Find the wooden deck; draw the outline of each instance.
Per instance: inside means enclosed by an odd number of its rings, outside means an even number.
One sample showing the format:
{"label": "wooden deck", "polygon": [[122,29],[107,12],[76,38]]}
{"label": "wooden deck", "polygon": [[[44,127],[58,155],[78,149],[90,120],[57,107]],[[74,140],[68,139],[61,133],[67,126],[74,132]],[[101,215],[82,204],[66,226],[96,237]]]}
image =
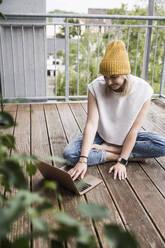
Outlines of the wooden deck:
{"label": "wooden deck", "polygon": [[[140,243],[142,248],[150,247],[155,248],[165,248],[165,157],[150,160],[146,164],[129,163],[127,170],[128,177],[125,181],[114,180],[112,175],[107,172],[111,164],[110,162],[103,165],[96,166],[89,168],[89,172],[94,175],[103,179],[104,182],[85,195],[80,197],[74,195],[66,190],[62,190],[63,203],[59,205],[55,195],[50,195],[51,198],[58,207],[65,210],[69,214],[79,219],[82,219],[75,210],[77,204],[81,202],[93,202],[102,204],[111,210],[110,218],[100,222],[95,222],[89,219],[86,223],[88,227],[96,236],[98,243],[98,247],[108,247],[102,237],[102,228],[104,223],[117,223],[121,225],[125,228],[134,232]],[[8,111],[15,117],[17,124],[16,129],[10,129],[8,133],[14,133],[17,144],[17,150],[21,153],[34,154],[44,159],[51,155],[56,155],[61,156],[65,145],[75,137],[85,126],[87,107],[86,103],[59,103],[57,104],[51,104],[13,105],[6,105],[4,109]],[[165,105],[158,100],[153,100],[151,106],[150,111],[143,126],[144,130],[155,132],[165,137]],[[15,224],[14,233],[19,233],[31,228],[26,216],[23,216],[19,223]],[[39,189],[42,178],[39,172],[35,175],[30,184],[32,190]],[[47,247],[47,244],[41,239],[34,240],[33,247],[38,248]],[[74,241],[71,241],[67,247],[75,247]]]}

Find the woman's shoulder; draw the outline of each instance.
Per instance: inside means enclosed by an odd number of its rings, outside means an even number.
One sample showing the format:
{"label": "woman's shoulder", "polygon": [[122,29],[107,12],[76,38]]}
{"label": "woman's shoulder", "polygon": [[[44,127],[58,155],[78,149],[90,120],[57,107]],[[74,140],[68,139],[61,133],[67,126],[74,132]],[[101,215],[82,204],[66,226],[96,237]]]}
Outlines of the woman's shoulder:
{"label": "woman's shoulder", "polygon": [[130,79],[133,83],[135,87],[135,90],[146,90],[153,91],[152,87],[151,86],[148,82],[141,78],[133,75],[131,73],[130,75]]}
{"label": "woman's shoulder", "polygon": [[99,77],[94,80],[89,84],[88,83],[88,88],[94,97],[97,98],[97,96],[101,94],[102,91],[101,88],[103,89],[105,86],[105,81],[103,76],[101,76]]}
{"label": "woman's shoulder", "polygon": [[103,76],[100,76],[95,79],[89,84],[87,85],[90,86],[97,87],[101,85],[105,85],[105,81]]}

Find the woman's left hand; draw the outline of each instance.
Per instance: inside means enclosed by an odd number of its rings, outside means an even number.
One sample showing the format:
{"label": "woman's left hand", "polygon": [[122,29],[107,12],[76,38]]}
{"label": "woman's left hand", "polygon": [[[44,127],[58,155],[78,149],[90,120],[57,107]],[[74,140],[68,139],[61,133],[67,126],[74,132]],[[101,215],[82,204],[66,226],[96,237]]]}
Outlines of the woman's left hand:
{"label": "woman's left hand", "polygon": [[118,175],[119,180],[124,179],[127,177],[127,174],[125,165],[119,164],[121,163],[117,163],[109,169],[109,173],[111,173],[114,169],[114,179],[118,178],[117,177]]}

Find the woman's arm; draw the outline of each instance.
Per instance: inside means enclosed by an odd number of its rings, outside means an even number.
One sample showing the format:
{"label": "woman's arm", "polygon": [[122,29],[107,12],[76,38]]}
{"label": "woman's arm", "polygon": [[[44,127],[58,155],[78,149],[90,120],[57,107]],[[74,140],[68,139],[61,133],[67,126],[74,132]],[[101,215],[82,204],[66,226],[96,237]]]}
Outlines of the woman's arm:
{"label": "woman's arm", "polygon": [[[121,157],[127,160],[129,160],[128,159],[133,148],[135,144],[138,132],[142,125],[144,119],[148,111],[150,103],[150,99],[143,104],[143,105],[140,111],[137,116],[137,117],[132,126],[123,144],[122,150],[120,156]],[[127,175],[126,172],[126,167],[118,162],[115,165],[110,168],[109,172],[113,171],[114,169],[114,180],[118,176],[120,180],[123,179],[125,179]]]}
{"label": "woman's arm", "polygon": [[[93,95],[89,92],[88,95],[88,114],[86,123],[84,131],[82,144],[81,155],[84,156],[88,157],[88,155],[91,149],[98,126],[98,122],[99,118],[98,110],[96,101]],[[80,158],[79,162],[75,165],[75,167],[68,171],[74,180],[79,177],[83,178],[87,170],[87,159],[85,158]]]}

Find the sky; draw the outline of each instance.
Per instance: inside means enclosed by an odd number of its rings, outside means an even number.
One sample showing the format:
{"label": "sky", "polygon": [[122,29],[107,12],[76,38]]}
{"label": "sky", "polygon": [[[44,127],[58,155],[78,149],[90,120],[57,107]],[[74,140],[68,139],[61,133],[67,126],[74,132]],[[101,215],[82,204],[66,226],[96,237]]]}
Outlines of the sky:
{"label": "sky", "polygon": [[140,6],[146,6],[148,2],[148,0],[135,0],[137,1],[131,0],[46,0],[46,6],[47,12],[51,11],[55,9],[65,10],[66,11],[70,11],[86,14],[88,13],[88,8],[110,8],[108,9],[116,8],[120,8],[122,4],[123,3],[128,4],[128,8],[131,9],[132,9],[133,5],[136,4]]}

